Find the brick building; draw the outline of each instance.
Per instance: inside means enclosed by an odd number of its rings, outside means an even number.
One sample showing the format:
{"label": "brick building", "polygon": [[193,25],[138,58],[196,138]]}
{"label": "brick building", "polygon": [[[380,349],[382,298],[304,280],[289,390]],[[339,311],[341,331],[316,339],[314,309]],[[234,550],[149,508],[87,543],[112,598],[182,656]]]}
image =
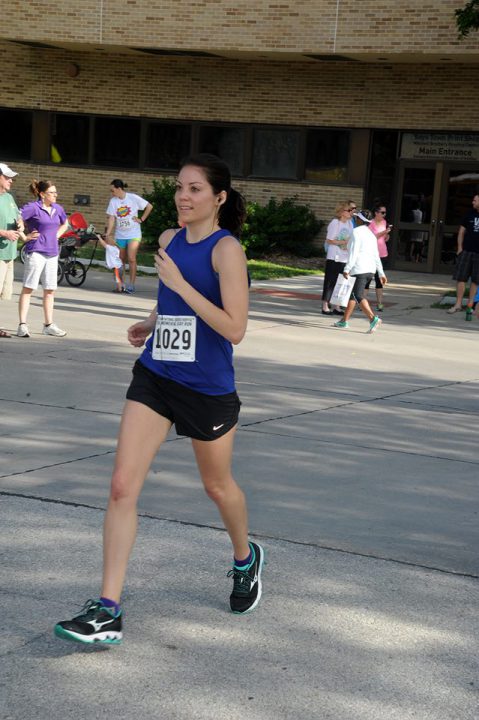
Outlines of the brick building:
{"label": "brick building", "polygon": [[0,159],[14,164],[21,173],[15,189],[19,203],[28,200],[26,189],[30,176],[52,179],[61,192],[60,202],[71,212],[77,200],[89,202],[83,211],[101,229],[111,181],[115,176],[126,180],[134,192],[149,188],[154,177],[174,174],[179,159],[190,151],[205,150],[222,155],[232,167],[236,185],[251,201],[295,195],[312,206],[319,218],[329,220],[337,200],[352,198],[361,205],[382,199],[395,226],[391,244],[393,264],[397,268],[449,272],[458,221],[479,186],[478,35],[459,42],[453,17],[458,0],[435,2],[392,1],[306,0],[300,5],[289,0],[191,0],[187,3],[153,0],[61,0],[51,9],[36,0],[23,3],[8,1],[0,19],[1,76],[0,81]]}

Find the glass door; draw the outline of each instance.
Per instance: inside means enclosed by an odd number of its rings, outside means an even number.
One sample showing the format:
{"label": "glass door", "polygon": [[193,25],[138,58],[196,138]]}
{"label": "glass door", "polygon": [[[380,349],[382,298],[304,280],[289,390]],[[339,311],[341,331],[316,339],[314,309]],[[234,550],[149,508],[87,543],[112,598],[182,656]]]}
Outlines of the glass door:
{"label": "glass door", "polygon": [[479,193],[479,176],[477,165],[434,161],[408,161],[404,160],[400,162],[395,206],[396,213],[392,221],[394,225],[391,238],[391,255],[394,269],[452,274],[456,261],[457,233],[463,217],[470,208],[473,196]]}
{"label": "glass door", "polygon": [[441,177],[442,176],[440,163],[404,161],[400,164],[399,172],[398,191],[395,204],[396,210],[396,216],[393,221],[394,226],[391,241],[391,254],[394,259],[394,265],[395,269],[429,272],[433,272],[435,246],[438,229],[437,219],[440,199]]}

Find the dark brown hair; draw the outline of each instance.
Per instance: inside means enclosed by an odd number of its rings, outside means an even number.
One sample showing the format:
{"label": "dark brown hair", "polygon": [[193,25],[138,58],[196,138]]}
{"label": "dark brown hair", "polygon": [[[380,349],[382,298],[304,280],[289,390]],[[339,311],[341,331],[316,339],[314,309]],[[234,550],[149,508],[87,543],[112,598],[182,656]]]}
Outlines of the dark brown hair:
{"label": "dark brown hair", "polygon": [[36,197],[40,198],[40,193],[45,192],[54,184],[50,181],[44,180],[39,181],[33,178],[29,186],[30,192]]}
{"label": "dark brown hair", "polygon": [[128,184],[123,182],[121,179],[115,179],[109,184],[112,186],[118,189],[123,189],[121,190],[128,188]]}

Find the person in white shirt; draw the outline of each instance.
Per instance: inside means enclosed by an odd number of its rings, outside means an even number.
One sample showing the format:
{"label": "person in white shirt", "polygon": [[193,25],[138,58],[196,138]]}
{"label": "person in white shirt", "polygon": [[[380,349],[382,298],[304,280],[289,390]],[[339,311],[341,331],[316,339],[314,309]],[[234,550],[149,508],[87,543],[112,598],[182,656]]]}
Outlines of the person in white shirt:
{"label": "person in white shirt", "polygon": [[108,268],[112,270],[116,286],[114,290],[121,293],[125,292],[125,288],[123,280],[123,275],[124,267],[120,255],[120,251],[112,238],[105,240],[99,235],[97,235],[99,243],[105,250],[105,261]]}
{"label": "person in white shirt", "polygon": [[330,301],[338,276],[343,272],[344,266],[348,256],[348,243],[352,239],[353,225],[351,219],[352,212],[349,200],[338,204],[335,210],[335,217],[328,225],[325,244],[326,256],[325,271],[323,283],[322,304],[322,314],[327,315],[338,314],[343,315],[338,306],[336,309],[330,308]]}
{"label": "person in white shirt", "polygon": [[344,267],[343,274],[346,279],[350,276],[357,278],[351,292],[351,297],[345,310],[343,318],[333,325],[338,328],[349,328],[349,320],[358,304],[369,321],[369,333],[373,332],[381,325],[381,319],[374,314],[364,294],[366,284],[372,279],[377,271],[383,285],[385,285],[387,281],[379,255],[376,237],[367,226],[373,217],[370,210],[363,210],[355,214],[356,226],[353,231],[353,238],[349,246],[348,258]]}
{"label": "person in white shirt", "polygon": [[[107,216],[106,240],[114,236],[116,243],[120,250],[120,256],[124,265],[128,261],[130,282],[125,291],[131,293],[135,291],[135,284],[137,268],[137,254],[141,239],[141,224],[147,219],[153,208],[149,202],[137,195],[126,191],[128,185],[119,179],[114,179],[111,183],[111,191],[112,197],[106,210]],[[141,217],[137,214],[143,210]]]}

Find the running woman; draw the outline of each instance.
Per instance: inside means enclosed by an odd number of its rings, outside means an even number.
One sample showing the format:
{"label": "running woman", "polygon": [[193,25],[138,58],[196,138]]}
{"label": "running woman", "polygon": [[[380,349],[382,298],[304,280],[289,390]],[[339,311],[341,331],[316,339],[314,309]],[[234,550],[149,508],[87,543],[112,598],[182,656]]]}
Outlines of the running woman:
{"label": "running woman", "polygon": [[234,613],[248,613],[258,605],[262,592],[261,577],[265,553],[259,544],[248,541],[247,509],[244,494],[232,477],[231,466],[233,445],[238,419],[240,403],[235,387],[231,345],[240,343],[246,331],[248,308],[248,276],[245,255],[237,239],[245,216],[244,200],[231,186],[230,172],[226,164],[214,155],[200,154],[183,161],[177,180],[175,200],[182,228],[167,230],[160,236],[156,265],[160,281],[157,304],[147,319],[131,326],[128,331],[129,343],[140,348],[149,336],[145,349],[135,364],[121,423],[109,502],[104,523],[104,563],[102,592],[98,600],[88,601],[79,616],[55,625],[56,636],[88,643],[119,643],[122,637],[122,613],[120,602],[128,561],[137,531],[137,500],[154,457],[174,424],[177,434],[190,437],[201,477],[207,494],[217,506],[233,546],[233,567],[227,574],[234,579],[229,605]]}
{"label": "running woman", "polygon": [[[141,229],[141,224],[146,221],[153,208],[149,202],[137,195],[126,191],[128,185],[119,179],[113,179],[110,188],[112,197],[107,208],[107,219],[106,242],[114,235],[115,241],[120,250],[120,256],[124,266],[128,261],[130,284],[126,286],[125,291],[132,294],[135,290],[135,285],[137,269],[137,255],[142,236]],[[141,217],[137,214],[142,211]]]}

